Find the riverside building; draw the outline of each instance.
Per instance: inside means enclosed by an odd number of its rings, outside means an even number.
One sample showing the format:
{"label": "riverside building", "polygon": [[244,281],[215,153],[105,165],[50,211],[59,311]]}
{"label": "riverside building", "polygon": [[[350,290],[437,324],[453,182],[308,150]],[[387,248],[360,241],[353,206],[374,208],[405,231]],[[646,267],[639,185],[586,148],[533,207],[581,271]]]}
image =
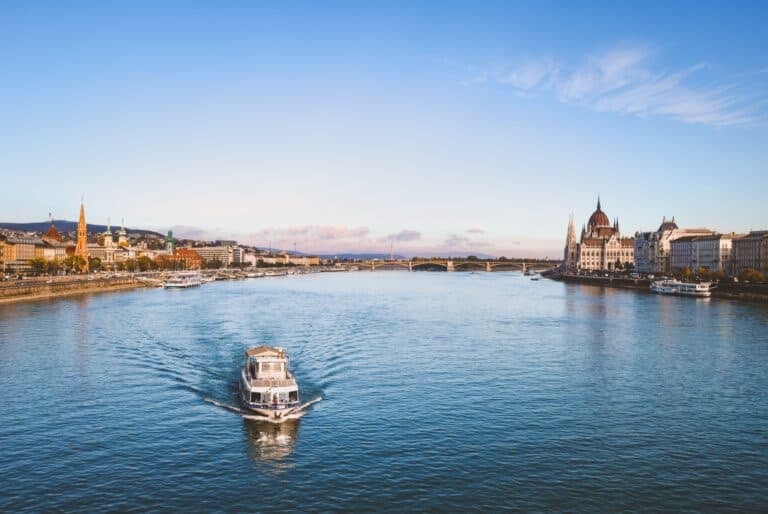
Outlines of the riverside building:
{"label": "riverside building", "polygon": [[670,220],[664,219],[656,232],[636,232],[634,240],[634,253],[635,271],[642,273],[668,273],[672,270],[671,259],[671,242],[679,238],[689,236],[705,236],[713,234],[711,230],[704,228],[680,229],[676,223],[674,217]]}
{"label": "riverside building", "polygon": [[573,216],[569,219],[566,242],[564,250],[564,263],[566,270],[574,272],[581,270],[608,270],[623,269],[629,266],[634,266],[634,238],[621,237],[618,218],[612,224],[606,214],[602,211],[600,199],[598,198],[596,209],[590,217],[587,224],[583,226],[579,241],[576,240]]}
{"label": "riverside building", "polygon": [[730,262],[733,240],[738,236],[732,233],[730,234],[714,234],[706,236],[695,237],[692,242],[693,259],[691,269],[703,268],[713,271],[726,271],[730,269]]}
{"label": "riverside building", "polygon": [[220,261],[224,266],[229,266],[233,264],[237,265],[244,262],[244,252],[242,248],[235,246],[207,246],[205,247],[195,247],[194,249],[204,261]]}
{"label": "riverside building", "polygon": [[670,267],[671,272],[678,272],[688,268],[692,270],[703,268],[713,271],[727,271],[731,269],[730,262],[733,240],[738,236],[734,234],[724,234],[714,233],[709,235],[695,236],[687,236],[681,237],[671,242]]}
{"label": "riverside building", "polygon": [[744,237],[732,239],[731,265],[730,270],[733,275],[737,275],[742,271],[746,269],[753,269],[763,273],[768,273],[768,230],[762,230],[758,231],[752,231]]}
{"label": "riverside building", "polygon": [[20,272],[25,272],[31,269],[30,260],[38,258],[45,258],[45,252],[48,245],[41,239],[37,237],[21,236],[6,237],[0,248],[2,265],[3,271]]}

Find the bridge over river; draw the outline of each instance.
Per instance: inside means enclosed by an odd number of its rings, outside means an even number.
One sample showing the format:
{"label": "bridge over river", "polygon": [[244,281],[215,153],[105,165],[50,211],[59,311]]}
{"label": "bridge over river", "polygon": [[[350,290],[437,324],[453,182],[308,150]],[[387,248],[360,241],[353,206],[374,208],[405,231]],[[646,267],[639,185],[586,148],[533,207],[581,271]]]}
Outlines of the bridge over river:
{"label": "bridge over river", "polygon": [[438,258],[430,259],[392,260],[373,260],[349,265],[373,271],[384,270],[431,271],[444,271],[448,272],[461,271],[483,271],[487,272],[500,271],[524,271],[539,272],[548,270],[559,266],[562,261],[546,260],[493,260]]}

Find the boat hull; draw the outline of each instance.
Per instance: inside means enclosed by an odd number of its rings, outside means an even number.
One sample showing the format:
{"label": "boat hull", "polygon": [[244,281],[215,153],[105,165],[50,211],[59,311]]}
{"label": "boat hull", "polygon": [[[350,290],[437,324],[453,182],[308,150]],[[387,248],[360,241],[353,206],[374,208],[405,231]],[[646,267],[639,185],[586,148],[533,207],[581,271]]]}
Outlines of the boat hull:
{"label": "boat hull", "polygon": [[253,406],[244,401],[244,405],[249,412],[274,420],[286,418],[300,409],[302,403],[298,402],[293,405],[279,408],[261,407]]}
{"label": "boat hull", "polygon": [[671,291],[653,290],[654,293],[659,294],[665,295],[676,296],[697,297],[706,298],[711,296],[711,291],[701,292],[689,292]]}

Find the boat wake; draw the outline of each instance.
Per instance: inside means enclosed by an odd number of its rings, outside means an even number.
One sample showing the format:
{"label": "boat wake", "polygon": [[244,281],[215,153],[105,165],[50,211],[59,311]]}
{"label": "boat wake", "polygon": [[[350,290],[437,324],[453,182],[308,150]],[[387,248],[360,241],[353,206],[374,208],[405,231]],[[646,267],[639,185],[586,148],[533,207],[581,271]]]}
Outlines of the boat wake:
{"label": "boat wake", "polygon": [[256,414],[236,406],[221,402],[211,398],[204,398],[205,401],[230,412],[237,414],[246,419],[262,421],[279,424],[289,420],[295,420],[300,418],[305,414],[308,407],[322,400],[322,397],[318,397],[301,405],[289,414],[277,418],[273,418]]}

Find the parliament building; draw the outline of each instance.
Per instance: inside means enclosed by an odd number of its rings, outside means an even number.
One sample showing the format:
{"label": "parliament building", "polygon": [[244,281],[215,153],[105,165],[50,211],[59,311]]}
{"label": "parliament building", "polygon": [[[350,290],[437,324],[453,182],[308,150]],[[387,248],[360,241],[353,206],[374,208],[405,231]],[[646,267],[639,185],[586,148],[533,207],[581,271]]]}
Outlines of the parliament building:
{"label": "parliament building", "polygon": [[580,237],[577,242],[576,236],[573,215],[569,219],[566,242],[564,250],[564,264],[566,271],[575,272],[582,270],[616,270],[634,266],[634,238],[621,236],[618,219],[611,223],[606,213],[602,211],[599,197],[596,209],[582,228]]}

